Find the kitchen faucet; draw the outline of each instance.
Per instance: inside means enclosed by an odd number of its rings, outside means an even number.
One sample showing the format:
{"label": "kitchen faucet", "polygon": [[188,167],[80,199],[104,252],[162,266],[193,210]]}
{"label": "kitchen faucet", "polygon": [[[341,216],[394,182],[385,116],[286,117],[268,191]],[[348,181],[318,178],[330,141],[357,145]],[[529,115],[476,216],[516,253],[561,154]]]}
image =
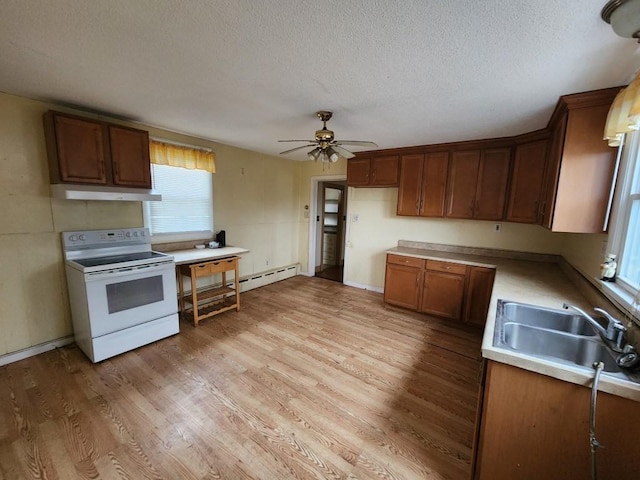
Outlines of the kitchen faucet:
{"label": "kitchen faucet", "polygon": [[589,323],[600,335],[604,339],[610,341],[612,349],[617,352],[622,352],[625,341],[625,336],[627,329],[622,322],[616,319],[606,311],[600,308],[594,308],[595,311],[603,315],[607,320],[607,328],[602,327],[596,320],[583,310],[573,305],[566,303],[562,305],[565,310],[570,308],[578,312],[582,317],[586,319]]}

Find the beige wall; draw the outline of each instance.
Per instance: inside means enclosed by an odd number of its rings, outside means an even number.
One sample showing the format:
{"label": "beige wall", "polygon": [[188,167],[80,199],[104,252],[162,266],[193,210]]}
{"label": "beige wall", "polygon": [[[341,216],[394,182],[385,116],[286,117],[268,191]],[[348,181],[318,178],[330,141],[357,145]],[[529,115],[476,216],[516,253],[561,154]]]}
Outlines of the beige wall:
{"label": "beige wall", "polygon": [[50,106],[43,103],[0,93],[0,219],[0,354],[12,352],[70,335],[72,331],[67,299],[59,231],[70,229],[90,229],[139,226],[142,221],[140,205],[121,202],[69,202],[54,200],[49,197],[49,184],[42,119],[42,115]]}
{"label": "beige wall", "polygon": [[[50,108],[74,113],[78,112],[36,101],[0,93],[0,200],[3,206],[0,213],[0,355],[55,340],[72,334],[59,232],[70,230],[136,227],[143,226],[141,202],[71,201],[49,198],[49,181],[42,120],[42,114]],[[299,207],[301,163],[251,152],[154,128],[135,125],[149,130],[151,135],[214,148],[218,172],[214,176],[214,221],[216,230],[226,229],[228,243],[242,246],[252,250],[240,263],[243,275],[297,262],[298,258],[300,223]]]}
{"label": "beige wall", "polygon": [[[356,284],[381,289],[384,284],[384,276],[385,250],[396,245],[399,239],[464,246],[469,246],[542,253],[560,253],[564,235],[552,233],[539,226],[483,221],[440,219],[430,219],[396,216],[397,200],[397,188],[349,188],[349,215],[350,223],[348,231],[347,246],[348,255],[347,280]],[[500,233],[493,232],[495,223],[501,223]],[[353,215],[358,215],[359,222],[353,223]]]}
{"label": "beige wall", "polygon": [[[0,200],[3,206],[0,214],[0,355],[72,335],[59,233],[68,230],[137,227],[144,225],[140,202],[72,201],[56,200],[49,197],[48,173],[41,115],[50,108],[71,111],[40,102],[0,93]],[[265,155],[149,127],[150,135],[214,148],[218,172],[214,176],[214,222],[216,230],[226,229],[228,243],[251,249],[241,262],[241,275],[247,275],[300,261],[302,271],[307,271],[309,220],[305,215],[305,205],[310,205],[311,183],[314,177],[345,177],[347,163],[343,160],[331,165],[311,162],[297,162]],[[360,189],[348,188],[348,220],[357,214],[360,221],[348,223],[345,280],[352,284],[381,289],[384,281],[384,251],[396,245],[399,239],[546,253],[560,253],[578,268],[588,274],[597,275],[601,258],[603,235],[579,235],[553,234],[540,227],[503,223],[500,234],[493,231],[494,222],[407,218],[395,216],[397,189]]]}
{"label": "beige wall", "polygon": [[587,277],[598,278],[600,275],[600,265],[604,258],[604,254],[607,252],[606,247],[608,235],[604,234],[565,234],[565,240],[559,253],[571,264]]}

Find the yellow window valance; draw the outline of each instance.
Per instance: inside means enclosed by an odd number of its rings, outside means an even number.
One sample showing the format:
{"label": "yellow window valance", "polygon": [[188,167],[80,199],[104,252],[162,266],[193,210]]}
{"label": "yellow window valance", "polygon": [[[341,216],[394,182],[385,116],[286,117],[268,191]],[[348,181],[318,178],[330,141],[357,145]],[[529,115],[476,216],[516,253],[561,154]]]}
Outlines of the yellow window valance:
{"label": "yellow window valance", "polygon": [[215,157],[212,151],[205,150],[187,146],[178,145],[154,140],[150,140],[150,151],[151,163],[155,164],[172,166],[193,169],[205,170],[211,173],[215,173]]}
{"label": "yellow window valance", "polygon": [[609,146],[617,147],[623,143],[623,134],[640,129],[640,72],[631,83],[625,88],[620,91],[614,100],[608,114],[607,121],[605,126],[604,139],[608,141]]}

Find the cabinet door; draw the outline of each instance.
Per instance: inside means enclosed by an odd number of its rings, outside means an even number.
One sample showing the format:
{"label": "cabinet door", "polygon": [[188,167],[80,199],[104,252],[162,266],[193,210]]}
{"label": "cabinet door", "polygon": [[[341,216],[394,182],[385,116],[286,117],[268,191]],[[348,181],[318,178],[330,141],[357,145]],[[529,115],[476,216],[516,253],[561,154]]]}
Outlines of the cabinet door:
{"label": "cabinet door", "polygon": [[501,220],[504,216],[504,209],[506,201],[506,194],[510,165],[511,150],[507,148],[505,149],[493,149],[483,150],[482,153],[475,199],[474,213],[473,218],[484,220]]}
{"label": "cabinet door", "polygon": [[371,160],[368,158],[355,158],[347,160],[347,185],[352,186],[365,186],[369,185],[370,171]]}
{"label": "cabinet door", "polygon": [[[589,444],[590,388],[489,360],[486,377],[475,478],[482,480],[513,479],[524,480],[559,479],[590,479],[591,462]],[[597,455],[598,479],[636,479],[640,470],[640,459],[637,434],[640,429],[640,402],[599,391],[597,398],[596,437],[605,448],[599,449]]]}
{"label": "cabinet door", "polygon": [[450,218],[473,218],[476,190],[480,160],[480,151],[460,151],[452,153],[447,192],[447,207],[446,216]]}
{"label": "cabinet door", "polygon": [[395,263],[387,263],[385,275],[384,302],[413,310],[418,310],[420,297],[420,285],[422,269],[414,266],[394,264]]}
{"label": "cabinet door", "polygon": [[551,227],[552,231],[580,233],[602,233],[606,213],[616,157],[616,149],[609,147],[602,138],[602,134],[609,109],[609,102],[607,104],[569,110],[560,170]]}
{"label": "cabinet door", "polygon": [[449,157],[448,152],[439,152],[425,155],[422,176],[420,211],[420,216],[429,217],[444,217],[445,211],[445,202]]}
{"label": "cabinet door", "polygon": [[538,223],[543,180],[548,140],[541,140],[534,142],[518,145],[516,147],[507,209],[506,220],[511,222],[528,223],[533,224]]}
{"label": "cabinet door", "polygon": [[560,166],[560,162],[562,157],[567,120],[566,113],[553,127],[550,147],[548,159],[544,175],[543,200],[541,211],[542,225],[547,228],[551,228],[553,220],[553,214],[555,207],[556,191],[557,193]]}
{"label": "cabinet door", "polygon": [[400,173],[398,194],[397,215],[414,216],[419,215],[419,211],[421,196],[421,186],[423,182],[423,167],[424,155],[408,155],[400,157]]}
{"label": "cabinet door", "polygon": [[467,282],[464,320],[478,326],[484,326],[486,322],[493,286],[495,274],[495,270],[490,268],[480,267],[469,267],[468,279]]}
{"label": "cabinet door", "polygon": [[432,314],[436,316],[457,320],[461,318],[462,306],[464,296],[465,276],[461,275],[437,272],[426,270],[424,274],[422,299],[421,308],[421,312]]}
{"label": "cabinet door", "polygon": [[58,171],[60,182],[81,183],[106,185],[108,176],[105,143],[105,131],[102,123],[58,114],[53,114],[45,119],[45,123],[53,121],[53,129],[46,129],[48,135],[53,135],[54,138],[47,139],[47,144],[54,148],[57,165],[51,165],[53,171]]}
{"label": "cabinet door", "polygon": [[399,156],[388,156],[386,157],[375,157],[371,159],[371,169],[370,186],[398,186]]}
{"label": "cabinet door", "polygon": [[148,132],[131,128],[109,125],[109,134],[113,174],[113,184],[120,186],[140,187],[151,188],[151,182]]}

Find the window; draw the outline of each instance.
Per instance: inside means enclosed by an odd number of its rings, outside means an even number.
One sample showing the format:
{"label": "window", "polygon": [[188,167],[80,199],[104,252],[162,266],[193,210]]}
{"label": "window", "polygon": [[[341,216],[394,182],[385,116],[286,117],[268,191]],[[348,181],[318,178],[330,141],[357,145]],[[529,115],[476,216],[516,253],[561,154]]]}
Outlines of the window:
{"label": "window", "polygon": [[640,298],[640,162],[639,158],[640,148],[640,132],[626,133],[626,139],[622,154],[619,179],[617,183],[617,196],[614,222],[611,231],[610,243],[612,252],[617,253],[618,269],[616,284],[623,301],[632,309],[638,308],[637,302]]}
{"label": "window", "polygon": [[164,165],[152,164],[152,171],[153,189],[162,194],[162,201],[156,202],[145,202],[145,226],[150,229],[155,241],[171,242],[210,238],[213,231],[213,189],[212,174],[208,171]]}

